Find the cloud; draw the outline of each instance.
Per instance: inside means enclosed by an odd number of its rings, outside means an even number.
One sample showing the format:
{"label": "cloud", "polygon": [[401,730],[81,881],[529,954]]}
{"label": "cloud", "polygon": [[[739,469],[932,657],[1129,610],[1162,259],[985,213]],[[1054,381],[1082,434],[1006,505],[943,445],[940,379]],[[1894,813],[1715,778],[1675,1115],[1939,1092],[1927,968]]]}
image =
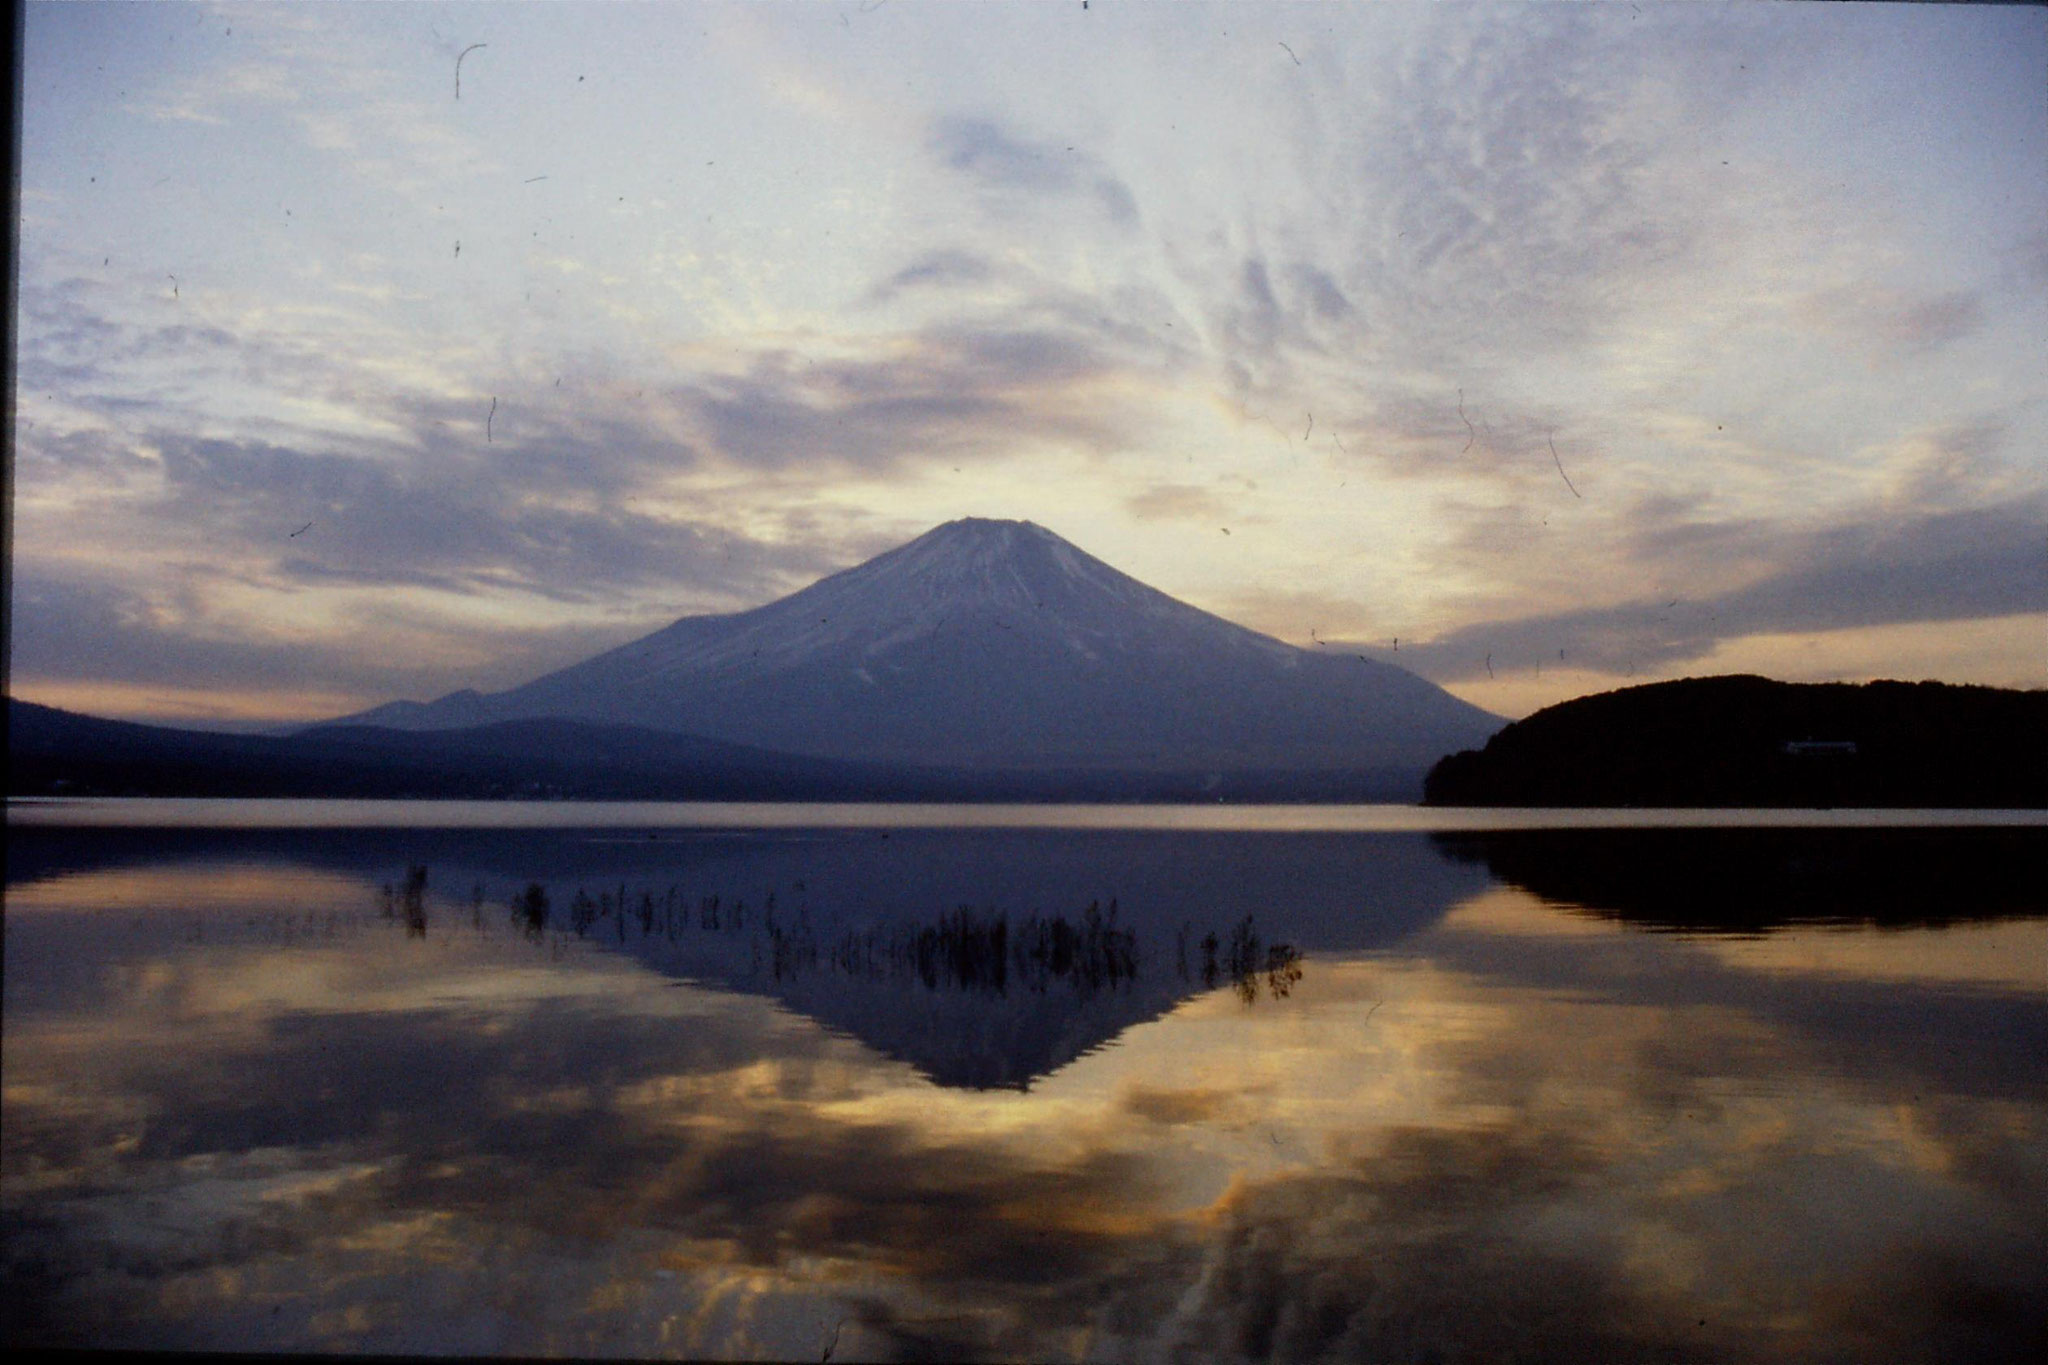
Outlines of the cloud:
{"label": "cloud", "polygon": [[702,462],[648,421],[545,407],[500,404],[496,439],[483,439],[487,404],[409,396],[386,409],[413,442],[329,436],[313,442],[196,436],[173,428],[129,436],[117,426],[27,432],[22,444],[11,622],[14,678],[23,689],[99,682],[204,689],[209,682],[241,696],[264,687],[375,700],[526,681],[693,611],[754,607],[877,548],[865,523],[825,512],[799,488],[761,511],[710,498],[693,505],[672,488]]}
{"label": "cloud", "polygon": [[871,358],[833,359],[779,351],[758,356],[740,374],[702,377],[674,387],[670,397],[705,426],[708,448],[737,465],[764,470],[854,468],[880,473],[925,460],[1012,452],[1021,437],[1105,450],[1118,444],[1133,416],[1120,404],[1097,397],[1096,388],[1116,374],[1121,364],[1091,338],[1069,329],[1008,329],[942,324],[880,346]]}
{"label": "cloud", "polygon": [[[17,558],[43,582],[134,583],[134,600],[159,604],[173,579],[190,600],[170,614],[207,643],[190,659],[102,613],[45,613],[16,656],[21,678],[80,679],[83,655],[53,638],[59,629],[110,631],[92,651],[123,679],[135,676],[127,660],[155,658],[197,686],[202,654],[245,686],[260,678],[305,685],[313,658],[335,668],[329,691],[390,686],[431,693],[484,681],[479,673],[432,673],[452,652],[504,683],[518,661],[559,654],[521,637],[565,605],[600,609],[604,621],[660,625],[681,610],[749,608],[879,549],[875,519],[832,508],[828,490],[849,476],[903,478],[934,462],[1003,458],[1042,443],[1103,455],[1121,447],[1136,417],[1120,385],[1149,341],[1145,328],[1030,280],[980,319],[952,317],[852,346],[830,340],[685,353],[681,373],[644,378],[607,350],[536,358],[479,346],[435,354],[385,325],[350,331],[351,312],[323,318],[319,333],[224,304],[182,318],[167,309],[122,316],[107,284],[79,277],[33,291],[20,371],[25,389],[46,388],[20,439]],[[421,633],[400,628],[377,650],[348,630],[345,644],[293,656],[274,617],[306,614],[295,593],[382,588],[407,594],[421,612],[427,594],[471,598],[492,617],[529,616],[507,632],[502,662],[468,649],[420,649]],[[941,259],[910,268],[910,279],[971,272],[968,261]],[[360,655],[415,651],[415,668],[363,667]],[[191,595],[233,595],[237,607],[202,608]],[[103,572],[80,570],[83,547],[96,546]],[[472,626],[448,620],[448,639],[469,641]]]}
{"label": "cloud", "polygon": [[1287,268],[1288,282],[1317,317],[1329,322],[1350,318],[1356,311],[1351,302],[1324,269],[1310,264],[1296,264]]}
{"label": "cloud", "polygon": [[1244,589],[1235,593],[1221,605],[1227,618],[1245,623],[1261,623],[1258,628],[1316,649],[1346,650],[1345,635],[1377,630],[1383,624],[1382,609],[1353,595],[1300,589]]}
{"label": "cloud", "polygon": [[873,301],[883,302],[915,290],[943,290],[986,283],[996,276],[996,269],[985,257],[962,250],[945,249],[926,253],[877,284],[871,292]]}
{"label": "cloud", "polygon": [[[1515,14],[1479,33],[1448,14],[1427,22],[1405,41],[1359,48],[1342,94],[1305,77],[1296,104],[1301,136],[1259,146],[1257,180],[1299,188],[1290,208],[1259,212],[1253,227],[1216,227],[1211,243],[1190,242],[1189,265],[1225,288],[1207,288],[1228,363],[1250,388],[1333,380],[1318,355],[1409,372],[1485,374],[1499,358],[1581,348],[1610,333],[1642,285],[1698,255],[1701,225],[1668,173],[1662,136],[1675,113],[1654,100],[1665,74],[1640,50],[1611,42],[1598,16],[1549,10]],[[1367,391],[1412,398],[1397,372],[1368,376]],[[1329,118],[1333,99],[1351,116]]]}
{"label": "cloud", "polygon": [[1365,331],[1351,302],[1324,269],[1293,261],[1276,274],[1264,256],[1247,256],[1217,295],[1219,302],[1211,311],[1217,321],[1227,370],[1235,382],[1247,386],[1251,372],[1246,358],[1266,358],[1284,350],[1298,350],[1321,356],[1352,348]]}
{"label": "cloud", "polygon": [[[31,698],[81,686],[100,689],[140,687],[171,693],[229,689],[238,694],[273,692],[285,697],[386,699],[438,695],[448,689],[451,672],[484,685],[514,685],[618,644],[636,631],[607,620],[589,624],[520,627],[411,610],[396,600],[317,634],[250,620],[210,602],[214,593],[235,582],[184,564],[169,584],[111,582],[108,576],[59,566],[18,566],[12,585],[9,622],[13,687]],[[292,569],[308,584],[355,579],[317,567]],[[444,586],[424,574],[421,586]]]}
{"label": "cloud", "polygon": [[1612,606],[1477,623],[1401,649],[1399,663],[1440,681],[1484,677],[1489,655],[1496,671],[1562,664],[1616,675],[1704,658],[1722,641],[1761,633],[1829,631],[1899,623],[1967,620],[2048,611],[2048,499],[2038,495],[1991,507],[1939,513],[1902,521],[1862,520],[1802,534],[1741,524],[1695,526],[1692,552],[1713,555],[1725,541],[1769,548],[1778,566],[1743,586],[1703,596],[1679,595]]}
{"label": "cloud", "polygon": [[[1194,195],[1152,213],[1179,281],[1201,308],[1217,377],[1249,406],[1308,410],[1375,470],[1513,481],[1522,470],[1556,479],[1545,441],[1553,433],[1576,483],[1571,434],[1639,459],[1675,465],[1682,455],[1646,438],[1639,406],[1650,393],[1681,407],[1706,390],[1723,414],[1747,383],[1774,384],[1781,376],[1727,379],[1783,348],[1819,373],[1799,402],[1868,440],[1877,437],[1876,401],[1849,412],[1841,400],[1871,382],[1867,368],[1811,359],[1818,313],[1878,350],[1885,366],[1923,364],[1946,346],[1990,331],[2000,306],[1981,286],[1931,287],[1903,269],[1885,286],[1857,284],[1803,310],[1797,303],[1821,281],[1857,280],[1910,257],[1893,224],[1871,211],[1845,221],[1852,172],[1823,184],[1814,162],[1738,171],[1763,143],[1731,110],[1728,79],[1775,113],[1802,107],[1815,70],[1864,61],[1820,29],[1777,54],[1765,28],[1671,11],[1646,28],[1624,10],[1536,7],[1477,30],[1454,11],[1434,11],[1374,44],[1333,45],[1268,103],[1284,133],[1241,146],[1221,138],[1211,178],[1256,187],[1224,211]],[[1456,412],[1461,387],[1472,430]]]}
{"label": "cloud", "polygon": [[481,444],[437,433],[415,459],[399,463],[376,452],[306,451],[267,443],[158,436],[165,487],[148,514],[211,530],[288,582],[337,577],[360,583],[432,583],[450,590],[511,589],[563,601],[594,603],[687,581],[706,597],[751,595],[783,579],[761,546],[714,524],[636,511],[636,496],[652,492],[663,469],[687,462],[673,451],[583,442],[566,452],[544,438]]}
{"label": "cloud", "polygon": [[1165,483],[1152,485],[1124,499],[1123,506],[1128,514],[1140,521],[1181,520],[1210,523],[1228,520],[1231,513],[1229,504],[1212,489],[1196,485]]}
{"label": "cloud", "polygon": [[1078,283],[1054,263],[1026,251],[998,256],[946,247],[921,254],[909,263],[880,277],[867,293],[869,304],[916,303],[924,309],[918,330],[908,335],[946,345],[956,336],[1065,338],[1069,345],[1093,347],[1102,370],[1174,377],[1211,364],[1192,317],[1169,291],[1144,278],[1090,278]]}
{"label": "cloud", "polygon": [[[776,518],[803,512],[806,495],[855,471],[888,475],[943,459],[1011,454],[1021,442],[1046,441],[1101,452],[1117,447],[1133,417],[1111,389],[1128,364],[1113,348],[1120,325],[1078,316],[1072,301],[1053,297],[881,337],[855,351],[822,338],[802,349],[756,348],[694,357],[680,378],[643,383],[603,351],[574,362],[457,353],[408,364],[412,345],[374,330],[328,348],[315,336],[253,320],[115,322],[99,311],[106,287],[81,279],[32,293],[35,327],[23,343],[22,385],[62,393],[64,420],[30,431],[22,446],[26,486],[39,495],[76,497],[90,474],[115,470],[160,486],[125,513],[156,518],[161,534],[183,525],[252,551],[315,519],[307,541],[290,547],[304,573],[333,581],[513,585],[566,600],[652,586],[685,570],[706,596],[747,596],[787,582],[788,568],[807,559],[824,569],[835,547],[784,551],[769,574],[717,530],[718,511],[669,512],[686,487],[753,473],[779,482]],[[29,515],[28,545],[49,527]],[[966,268],[926,262],[929,273]]]}
{"label": "cloud", "polygon": [[[197,180],[102,166],[89,194],[53,135],[32,176],[42,230],[23,237],[24,544],[99,536],[139,579],[210,542],[278,593],[359,585],[469,596],[480,611],[627,598],[623,612],[648,611],[672,567],[707,573],[705,605],[789,587],[794,550],[756,572],[723,570],[724,552],[663,546],[723,527],[772,548],[805,511],[827,517],[815,559],[833,562],[912,502],[934,519],[982,472],[977,500],[1064,497],[1013,476],[1049,457],[1116,531],[1169,518],[1224,522],[1221,469],[1259,466],[1260,494],[1231,520],[1319,497],[1332,461],[1356,498],[1397,476],[1390,504],[1447,513],[1408,518],[1364,559],[1325,519],[1291,564],[1246,560],[1270,584],[1313,554],[1346,565],[1330,588],[1415,603],[1386,633],[1562,605],[1609,570],[1678,579],[1707,599],[1789,568],[1758,508],[1795,497],[1807,516],[1840,520],[1883,460],[1901,506],[1980,505],[2015,492],[1988,460],[1886,449],[1905,431],[1971,427],[1987,392],[2022,451],[2039,421],[2003,353],[2048,236],[2006,249],[1995,276],[1969,252],[1916,245],[1936,170],[1883,157],[1884,137],[1826,139],[1813,130],[1911,53],[1905,19],[1850,40],[1805,17],[1541,6],[1475,24],[1463,10],[1362,8],[1319,39],[1283,16],[1233,22],[1228,42],[1194,12],[1072,49],[1039,19],[896,32],[850,60],[858,19],[749,23],[774,98],[682,81],[654,53],[697,32],[650,26],[635,100],[617,63],[582,83],[580,36],[503,28],[459,105],[447,77],[467,39],[405,16],[373,22],[331,12],[256,17],[131,87],[172,122],[121,114],[106,130],[135,165],[193,165],[192,138],[221,143],[209,165],[271,165],[297,147],[305,175]],[[1664,522],[1675,549],[1660,557],[1628,503],[1708,485],[1715,495]],[[1539,488],[1578,516],[1570,549],[1540,518],[1493,511]],[[282,555],[270,543],[309,499],[324,519]],[[959,59],[993,40],[1007,52],[997,68]],[[1082,93],[1046,84],[1053,50]]]}
{"label": "cloud", "polygon": [[[861,337],[857,346],[828,336],[685,351],[681,376],[645,377],[635,362],[603,349],[576,360],[477,348],[431,354],[388,325],[351,329],[352,313],[328,321],[335,337],[275,324],[260,313],[208,322],[111,321],[105,285],[79,278],[35,294],[37,326],[22,344],[23,387],[46,386],[81,408],[148,413],[157,432],[221,431],[225,411],[244,410],[240,428],[271,444],[361,446],[363,433],[378,433],[371,452],[383,464],[468,465],[470,472],[538,495],[552,472],[563,496],[645,494],[651,482],[715,465],[829,481],[852,468],[875,474],[968,454],[1013,451],[1021,435],[1100,450],[1116,447],[1135,418],[1112,383],[1135,366],[1154,367],[1169,351],[1142,319],[1158,302],[1139,299],[1132,322],[1113,301],[1082,297],[1026,275],[1003,281],[1008,297],[974,316],[952,313],[910,329]],[[986,261],[958,253],[924,258],[878,284],[876,295],[995,275]],[[450,433],[484,436],[496,451],[466,450]],[[557,388],[565,368],[579,371],[569,391]],[[310,401],[333,409],[307,418]],[[502,400],[486,432],[492,396]],[[240,401],[223,403],[223,385]]]}
{"label": "cloud", "polygon": [[1495,486],[1520,487],[1539,480],[1564,491],[1557,469],[1565,456],[1552,457],[1553,444],[1567,454],[1573,452],[1575,416],[1561,405],[1525,402],[1477,380],[1470,385],[1397,381],[1380,386],[1374,395],[1352,398],[1350,411],[1333,415],[1332,424],[1343,427],[1344,459],[1368,464],[1376,471],[1397,476],[1430,478],[1482,476]]}
{"label": "cloud", "polygon": [[1138,222],[1137,201],[1128,186],[1091,153],[1072,146],[1028,142],[1014,136],[992,119],[942,116],[932,123],[928,143],[941,164],[972,179],[997,198],[1037,204],[1064,199],[1090,203],[1112,223],[1124,228]]}
{"label": "cloud", "polygon": [[1974,289],[1915,294],[1878,285],[1866,284],[1823,291],[1808,296],[1795,307],[1795,314],[1808,325],[1871,346],[1911,355],[1928,352],[1975,334],[1983,327],[1985,310],[1982,298]]}

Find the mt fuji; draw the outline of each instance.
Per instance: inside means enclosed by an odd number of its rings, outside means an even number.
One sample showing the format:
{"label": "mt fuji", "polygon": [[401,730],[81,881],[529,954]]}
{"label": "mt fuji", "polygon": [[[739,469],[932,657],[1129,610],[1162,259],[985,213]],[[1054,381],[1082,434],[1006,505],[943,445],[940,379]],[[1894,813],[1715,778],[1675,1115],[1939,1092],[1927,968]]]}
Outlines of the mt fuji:
{"label": "mt fuji", "polygon": [[1138,582],[1031,522],[964,518],[759,609],[683,618],[650,635],[507,691],[487,695],[466,689],[429,703],[395,702],[345,719],[350,724],[430,731],[540,718],[634,725],[821,758],[939,766],[961,770],[1118,770],[1138,772],[1421,772],[1442,755],[1478,745],[1504,722],[1402,669],[1358,656],[1304,650],[1199,610]]}

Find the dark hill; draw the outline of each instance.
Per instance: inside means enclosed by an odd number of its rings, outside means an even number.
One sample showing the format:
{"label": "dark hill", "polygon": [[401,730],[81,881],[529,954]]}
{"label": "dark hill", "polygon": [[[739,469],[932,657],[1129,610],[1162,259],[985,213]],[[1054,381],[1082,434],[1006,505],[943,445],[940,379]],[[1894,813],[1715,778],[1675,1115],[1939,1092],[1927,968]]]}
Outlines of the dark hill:
{"label": "dark hill", "polygon": [[1425,803],[1434,805],[1575,806],[2048,808],[2048,691],[1885,681],[1862,684],[1790,684],[1753,676],[1728,676],[1654,684],[1570,700],[1507,726],[1479,750],[1465,750],[1440,760],[1425,780]]}
{"label": "dark hill", "polygon": [[530,718],[449,730],[407,731],[370,725],[325,726],[286,737],[222,734],[112,721],[13,699],[8,702],[7,790],[10,795],[349,798],[839,801],[1353,801],[1413,799],[1414,773],[1402,770],[1250,771],[1227,774],[1070,770],[982,772],[795,755],[665,730],[553,718]]}
{"label": "dark hill", "polygon": [[367,726],[333,727],[287,737],[221,734],[113,721],[10,699],[8,707],[8,790],[11,795],[69,794],[240,797],[591,797],[621,799],[848,799],[905,788],[946,791],[947,776],[867,765],[824,762],[674,733],[556,720],[526,720],[424,734]]}

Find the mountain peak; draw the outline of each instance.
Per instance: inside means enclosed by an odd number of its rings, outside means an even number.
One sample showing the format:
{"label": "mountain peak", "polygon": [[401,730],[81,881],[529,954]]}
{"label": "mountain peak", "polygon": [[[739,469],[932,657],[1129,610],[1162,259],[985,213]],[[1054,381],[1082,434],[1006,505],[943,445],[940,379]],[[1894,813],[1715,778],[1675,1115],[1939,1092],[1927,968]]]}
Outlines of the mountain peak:
{"label": "mountain peak", "polygon": [[982,537],[1003,535],[1023,531],[1034,532],[1048,537],[1053,534],[1027,520],[967,516],[943,523],[917,539],[942,536],[951,537]]}
{"label": "mountain peak", "polygon": [[[1059,621],[1067,631],[1115,633],[1129,625],[1128,614],[1135,609],[1141,616],[1204,615],[1132,578],[1033,522],[969,517],[945,523],[894,550],[825,579],[760,612],[773,615],[788,607],[793,615],[864,636],[869,643],[924,633],[968,613],[993,612],[1014,624],[1019,617]],[[1252,633],[1219,621],[1229,631],[1249,637]]]}
{"label": "mountain peak", "polygon": [[[1127,767],[1135,770],[1409,768],[1416,773],[1444,752],[1472,745],[1496,728],[1492,718],[1398,668],[1354,657],[1313,654],[1220,618],[1151,588],[1030,521],[972,517],[949,521],[898,547],[759,608],[727,615],[686,617],[647,637],[480,702],[496,718],[554,716],[651,726],[807,755],[989,767]],[[471,709],[436,703],[397,720],[408,725],[462,724]]]}
{"label": "mountain peak", "polygon": [[1018,553],[1032,546],[1061,546],[1073,551],[1071,544],[1054,533],[1030,521],[973,517],[964,517],[940,524],[899,548],[899,552],[923,549],[958,554],[989,554]]}

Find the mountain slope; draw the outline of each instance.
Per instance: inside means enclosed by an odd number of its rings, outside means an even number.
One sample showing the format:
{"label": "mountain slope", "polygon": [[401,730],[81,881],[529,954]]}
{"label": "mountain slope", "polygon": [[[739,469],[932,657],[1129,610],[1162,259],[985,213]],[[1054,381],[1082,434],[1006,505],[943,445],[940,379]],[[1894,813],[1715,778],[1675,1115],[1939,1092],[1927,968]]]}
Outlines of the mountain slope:
{"label": "mountain slope", "polygon": [[1412,674],[1383,663],[1302,650],[1175,601],[1029,523],[971,519],[946,524],[901,547],[761,608],[729,615],[688,617],[637,641],[503,693],[458,692],[427,705],[400,702],[350,719],[395,728],[436,729],[521,718],[556,717],[639,725],[823,757],[976,768],[1112,768],[1132,770],[1422,769],[1442,754],[1484,740],[1501,722]]}

